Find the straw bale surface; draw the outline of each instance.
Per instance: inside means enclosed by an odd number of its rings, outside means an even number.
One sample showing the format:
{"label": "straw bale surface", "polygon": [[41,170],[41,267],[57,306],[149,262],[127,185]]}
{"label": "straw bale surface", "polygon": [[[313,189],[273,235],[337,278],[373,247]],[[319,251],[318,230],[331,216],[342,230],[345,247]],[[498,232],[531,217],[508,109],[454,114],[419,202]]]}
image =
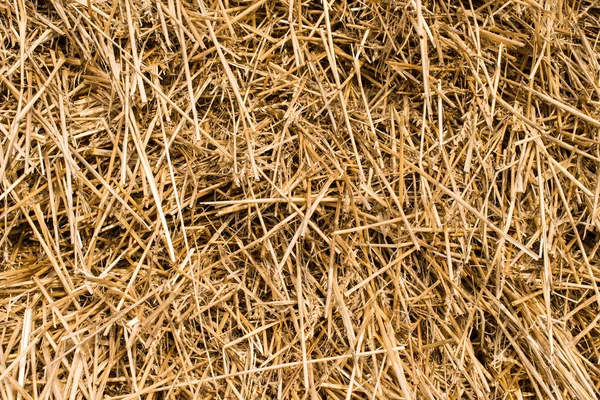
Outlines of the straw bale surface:
{"label": "straw bale surface", "polygon": [[595,399],[600,389],[600,5],[597,0],[252,0],[0,0],[0,399],[18,399]]}

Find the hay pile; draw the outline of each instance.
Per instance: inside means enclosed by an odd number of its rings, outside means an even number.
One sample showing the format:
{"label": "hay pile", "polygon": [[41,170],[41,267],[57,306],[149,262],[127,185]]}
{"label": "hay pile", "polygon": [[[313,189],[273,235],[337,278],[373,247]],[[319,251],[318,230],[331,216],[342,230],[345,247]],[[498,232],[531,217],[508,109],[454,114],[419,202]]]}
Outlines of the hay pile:
{"label": "hay pile", "polygon": [[593,399],[600,390],[600,202],[600,9],[597,0],[362,0],[356,1],[234,0],[7,0],[0,2],[0,249],[0,399],[158,399],[162,398],[281,399]]}

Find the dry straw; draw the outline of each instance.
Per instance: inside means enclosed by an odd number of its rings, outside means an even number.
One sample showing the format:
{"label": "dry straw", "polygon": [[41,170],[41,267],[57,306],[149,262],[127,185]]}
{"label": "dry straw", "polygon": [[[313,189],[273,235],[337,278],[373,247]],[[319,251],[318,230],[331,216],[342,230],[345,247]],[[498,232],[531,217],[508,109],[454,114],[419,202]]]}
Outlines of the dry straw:
{"label": "dry straw", "polygon": [[0,399],[519,399],[594,399],[600,391],[600,134],[600,7],[597,0],[364,0],[352,1],[250,0],[3,0],[0,9]]}

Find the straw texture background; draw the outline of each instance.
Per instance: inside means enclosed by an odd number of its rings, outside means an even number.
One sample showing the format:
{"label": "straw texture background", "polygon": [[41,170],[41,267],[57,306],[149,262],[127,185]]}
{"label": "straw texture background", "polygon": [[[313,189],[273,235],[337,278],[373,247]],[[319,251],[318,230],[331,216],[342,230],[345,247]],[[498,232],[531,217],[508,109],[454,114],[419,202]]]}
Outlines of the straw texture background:
{"label": "straw texture background", "polygon": [[252,0],[0,0],[0,400],[17,399],[595,399],[600,389],[600,57],[600,4],[595,0],[364,0],[352,1]]}

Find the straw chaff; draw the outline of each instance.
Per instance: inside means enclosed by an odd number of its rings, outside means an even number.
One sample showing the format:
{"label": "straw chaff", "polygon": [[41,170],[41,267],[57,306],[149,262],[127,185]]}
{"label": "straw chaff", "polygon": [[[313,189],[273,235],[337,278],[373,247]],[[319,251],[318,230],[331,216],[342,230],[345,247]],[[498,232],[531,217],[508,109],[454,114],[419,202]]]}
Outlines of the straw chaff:
{"label": "straw chaff", "polygon": [[148,399],[171,398],[259,399],[485,399],[593,399],[600,390],[600,256],[600,49],[600,6],[596,0],[372,0],[346,1],[252,0],[7,0],[0,2],[0,242],[0,399]]}

